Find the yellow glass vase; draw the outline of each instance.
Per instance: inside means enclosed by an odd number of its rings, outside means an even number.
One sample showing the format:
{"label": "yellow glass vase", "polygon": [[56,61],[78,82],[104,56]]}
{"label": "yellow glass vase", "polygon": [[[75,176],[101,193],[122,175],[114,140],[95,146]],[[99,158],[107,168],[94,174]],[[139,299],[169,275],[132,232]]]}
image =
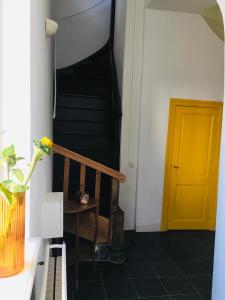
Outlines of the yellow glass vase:
{"label": "yellow glass vase", "polygon": [[24,267],[24,247],[25,225],[25,192],[13,194],[12,199],[12,205],[9,204],[4,196],[0,194],[0,278],[7,277],[14,275],[20,272]]}

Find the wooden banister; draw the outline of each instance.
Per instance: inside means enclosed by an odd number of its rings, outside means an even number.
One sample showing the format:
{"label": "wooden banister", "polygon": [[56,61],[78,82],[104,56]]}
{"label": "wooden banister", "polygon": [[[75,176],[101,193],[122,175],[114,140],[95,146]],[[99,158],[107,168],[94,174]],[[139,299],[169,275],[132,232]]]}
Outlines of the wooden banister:
{"label": "wooden banister", "polygon": [[[63,190],[64,204],[68,204],[71,196],[69,193],[70,173],[73,174],[70,170],[73,164],[72,161],[76,162],[80,164],[80,180],[79,184],[81,193],[86,193],[86,177],[88,174],[86,168],[89,167],[95,170],[95,188],[93,197],[98,204],[98,232],[97,241],[100,243],[110,243],[114,248],[118,249],[122,247],[123,243],[124,221],[124,214],[119,205],[119,183],[125,182],[126,178],[125,175],[104,165],[65,148],[57,144],[53,144],[53,149],[54,153],[63,156],[64,160]],[[105,217],[99,210],[101,198],[101,181],[103,173],[111,177],[111,193],[109,217]],[[93,241],[93,227],[94,229],[93,221],[94,216],[92,212],[88,214],[84,214],[80,219],[81,224],[80,225],[79,236],[86,239]],[[75,224],[74,223],[74,218],[70,219],[68,211],[66,212],[64,226],[65,230],[74,233]]]}
{"label": "wooden banister", "polygon": [[116,179],[121,183],[126,181],[126,176],[123,174],[115,170],[104,165],[79,154],[69,150],[59,145],[55,144],[53,144],[53,149],[54,153],[59,154],[67,158],[80,163],[83,165],[87,166],[96,170],[102,173],[110,176]]}

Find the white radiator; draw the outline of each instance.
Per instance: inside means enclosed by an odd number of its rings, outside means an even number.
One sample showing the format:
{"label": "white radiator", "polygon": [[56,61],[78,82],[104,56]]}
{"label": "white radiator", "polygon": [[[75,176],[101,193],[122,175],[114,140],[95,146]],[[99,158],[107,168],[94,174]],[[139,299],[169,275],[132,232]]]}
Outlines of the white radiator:
{"label": "white radiator", "polygon": [[[44,274],[42,284],[40,300],[67,300],[67,287],[66,264],[66,244],[57,244],[51,245],[47,244],[46,249],[44,267]],[[62,249],[62,256],[52,257],[50,255],[51,249]]]}

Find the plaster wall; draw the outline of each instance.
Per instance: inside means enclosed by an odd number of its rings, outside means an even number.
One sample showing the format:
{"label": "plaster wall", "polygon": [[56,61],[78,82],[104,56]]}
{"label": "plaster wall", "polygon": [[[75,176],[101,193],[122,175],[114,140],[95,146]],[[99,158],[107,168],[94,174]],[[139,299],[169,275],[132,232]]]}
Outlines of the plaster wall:
{"label": "plaster wall", "polygon": [[[123,114],[121,156],[121,166],[124,173],[128,175],[126,184],[121,185],[120,194],[120,200],[123,207],[127,213],[126,218],[126,227],[130,229],[134,228],[135,224],[136,183],[137,175],[137,171],[136,167],[139,139],[134,137],[137,132],[139,136],[139,127],[140,113],[139,115],[140,101],[139,92],[141,91],[143,55],[142,51],[144,38],[143,38],[145,14],[144,15],[145,6],[150,4],[152,0],[129,0],[129,12],[127,8],[127,24],[131,25],[127,27],[125,37],[126,40],[125,45],[124,64],[123,79],[123,104],[125,113]],[[225,297],[225,287],[224,283],[225,271],[225,242],[224,238],[225,234],[225,184],[224,180],[225,176],[225,134],[224,130],[225,118],[225,111],[223,112],[223,118],[220,169],[217,218],[214,263],[212,299],[213,300],[223,300]],[[223,16],[225,18],[225,0],[218,0]],[[129,168],[129,158],[135,162],[135,168]],[[140,53],[135,59],[134,53]],[[133,130],[133,139],[129,138]],[[132,93],[135,87],[136,93]],[[137,44],[134,40],[139,41]]]}
{"label": "plaster wall", "polygon": [[[9,0],[2,0],[0,3],[0,12],[1,16],[0,21],[0,104],[0,129],[6,132],[0,136],[0,147],[6,147],[12,144],[16,146],[17,155],[25,157],[30,160],[30,102],[30,22],[30,5],[29,1],[23,0],[17,2]],[[27,194],[26,209],[27,216],[29,217],[30,211],[30,194],[28,190]],[[21,162],[19,167],[26,170],[26,166],[25,161]],[[26,234],[28,234],[29,228],[29,224],[26,229]]]}
{"label": "plaster wall", "polygon": [[109,38],[111,9],[111,0],[97,1],[84,0],[82,1],[73,1],[67,0],[68,6],[64,5],[64,0],[62,6],[62,1],[56,1],[55,5],[56,19],[59,24],[59,29],[56,38],[57,44],[57,48],[56,52],[57,56],[57,68],[63,68],[76,63],[86,58],[101,49],[105,45]]}
{"label": "plaster wall", "polygon": [[137,169],[137,160],[139,137],[139,123],[140,101],[142,66],[143,30],[144,26],[143,27],[145,1],[127,0],[126,26],[123,69],[122,94],[122,111],[123,115],[122,119],[121,136],[121,147],[120,166],[121,170],[127,177],[126,182],[120,185],[120,205],[125,213],[125,229],[134,229],[135,223],[136,197]]}
{"label": "plaster wall", "polygon": [[[27,159],[20,162],[19,167],[23,168],[25,175],[27,171],[27,165],[30,161],[32,156],[33,150],[32,141],[34,137],[38,139],[43,136],[47,136],[51,137],[52,133],[51,125],[52,121],[51,116],[51,101],[52,97],[51,92],[52,87],[51,62],[51,49],[50,40],[45,37],[45,19],[50,16],[50,1],[42,0],[35,0],[29,1],[23,0],[18,2],[6,0],[2,0],[0,4],[1,19],[0,34],[1,45],[0,56],[0,128],[6,132],[0,137],[0,143],[3,147],[15,144],[17,155],[25,157]],[[46,191],[51,191],[51,159],[48,158],[39,164],[35,172],[29,185],[30,187],[26,194],[26,236],[40,236],[40,216],[42,200]]]}
{"label": "plaster wall", "polygon": [[60,19],[63,18],[68,17],[74,14],[79,14],[89,9],[89,8],[94,6],[97,5],[103,1],[101,0],[75,0],[77,1],[71,0],[63,0],[65,1],[59,0],[55,0],[54,3],[54,15],[55,17]]}
{"label": "plaster wall", "polygon": [[[45,33],[45,18],[51,18],[51,0],[31,0],[30,32],[30,103],[30,117],[29,121],[30,127],[30,136],[29,141],[32,142],[33,138],[39,139],[44,136],[52,137],[52,117],[53,97],[52,93],[53,71],[51,52],[53,40],[52,38],[46,38]],[[30,191],[31,198],[30,217],[30,236],[41,236],[41,228],[40,224],[41,220],[41,205],[46,192],[52,192],[52,157],[47,157],[39,163],[32,177]],[[33,147],[31,146],[31,153]]]}
{"label": "plaster wall", "polygon": [[167,136],[169,108],[169,99],[172,98],[204,100],[213,100],[222,101],[223,97],[223,50],[223,43],[209,28],[201,16],[193,14],[154,10],[147,9],[145,12],[145,26],[142,83],[140,126],[140,134],[138,168],[137,200],[136,223],[136,230],[143,231],[160,230],[163,192],[164,170]]}
{"label": "plaster wall", "polygon": [[115,60],[117,71],[118,82],[120,91],[120,94],[122,94],[123,75],[124,55],[125,40],[126,20],[127,4],[127,0],[117,0],[116,3],[115,20],[115,24],[114,45],[114,50]]}

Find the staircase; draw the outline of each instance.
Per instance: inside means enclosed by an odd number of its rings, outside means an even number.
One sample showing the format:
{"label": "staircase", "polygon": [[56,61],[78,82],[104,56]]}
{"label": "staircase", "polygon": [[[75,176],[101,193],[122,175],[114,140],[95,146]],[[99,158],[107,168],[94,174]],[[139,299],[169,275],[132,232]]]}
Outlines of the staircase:
{"label": "staircase", "polygon": [[[92,197],[97,204],[97,208],[101,207],[101,203],[105,201],[101,196],[101,186],[102,176],[106,176],[110,179],[111,192],[108,199],[110,204],[109,217],[104,217],[98,208],[98,224],[97,243],[111,244],[114,249],[121,249],[123,245],[124,214],[119,205],[119,184],[125,182],[126,178],[124,174],[72,151],[54,143],[53,145],[54,157],[61,157],[64,165],[63,176],[63,200],[65,204],[72,201],[69,197],[69,191],[71,170],[74,166],[78,167],[80,173],[79,180],[80,191],[84,192],[86,188],[86,178],[87,174],[85,170],[89,169],[93,170],[95,176],[94,185],[94,194]],[[92,241],[95,230],[95,216],[91,213],[89,213],[80,215],[79,224],[79,236],[87,240]],[[76,225],[74,215],[72,214],[65,214],[64,225],[64,230],[71,233],[74,233]]]}
{"label": "staircase", "polygon": [[[121,115],[118,103],[116,100],[114,89],[115,85],[115,71],[112,66],[112,55],[107,45],[95,54],[81,62],[74,65],[57,71],[57,97],[56,116],[53,125],[54,142],[68,149],[109,167],[118,170],[119,162],[119,151],[120,119]],[[111,182],[107,176],[102,175],[101,184],[101,198],[100,213],[106,217],[110,217],[110,204]],[[54,156],[53,167],[53,191],[62,191],[64,162],[61,156]],[[79,196],[80,187],[79,178],[79,169],[74,162],[73,168],[71,168],[68,197],[74,199]],[[88,167],[86,179],[86,187],[85,191],[94,197],[94,190],[95,172]]]}
{"label": "staircase", "polygon": [[[54,152],[53,161],[53,191],[64,191],[64,204],[74,205],[73,201],[79,201],[80,193],[87,192],[93,200],[97,202],[98,212],[98,228],[96,257],[100,260],[107,260],[115,263],[124,262],[123,247],[124,214],[119,205],[119,184],[124,182],[127,178],[119,171],[120,140],[121,106],[113,50],[114,25],[115,17],[115,0],[108,0],[100,3],[108,5],[110,3],[111,12],[109,41],[102,49],[84,60],[65,68],[57,70],[57,93],[56,116],[53,123]],[[93,241],[93,230],[95,223],[93,213],[83,215],[80,219],[79,235],[82,239]],[[75,219],[73,214],[64,214],[64,232],[74,233],[75,225]],[[74,33],[70,23],[71,41]],[[68,244],[69,238],[66,234],[64,238]],[[108,25],[109,17],[104,24]],[[93,14],[95,19],[97,14]]]}

